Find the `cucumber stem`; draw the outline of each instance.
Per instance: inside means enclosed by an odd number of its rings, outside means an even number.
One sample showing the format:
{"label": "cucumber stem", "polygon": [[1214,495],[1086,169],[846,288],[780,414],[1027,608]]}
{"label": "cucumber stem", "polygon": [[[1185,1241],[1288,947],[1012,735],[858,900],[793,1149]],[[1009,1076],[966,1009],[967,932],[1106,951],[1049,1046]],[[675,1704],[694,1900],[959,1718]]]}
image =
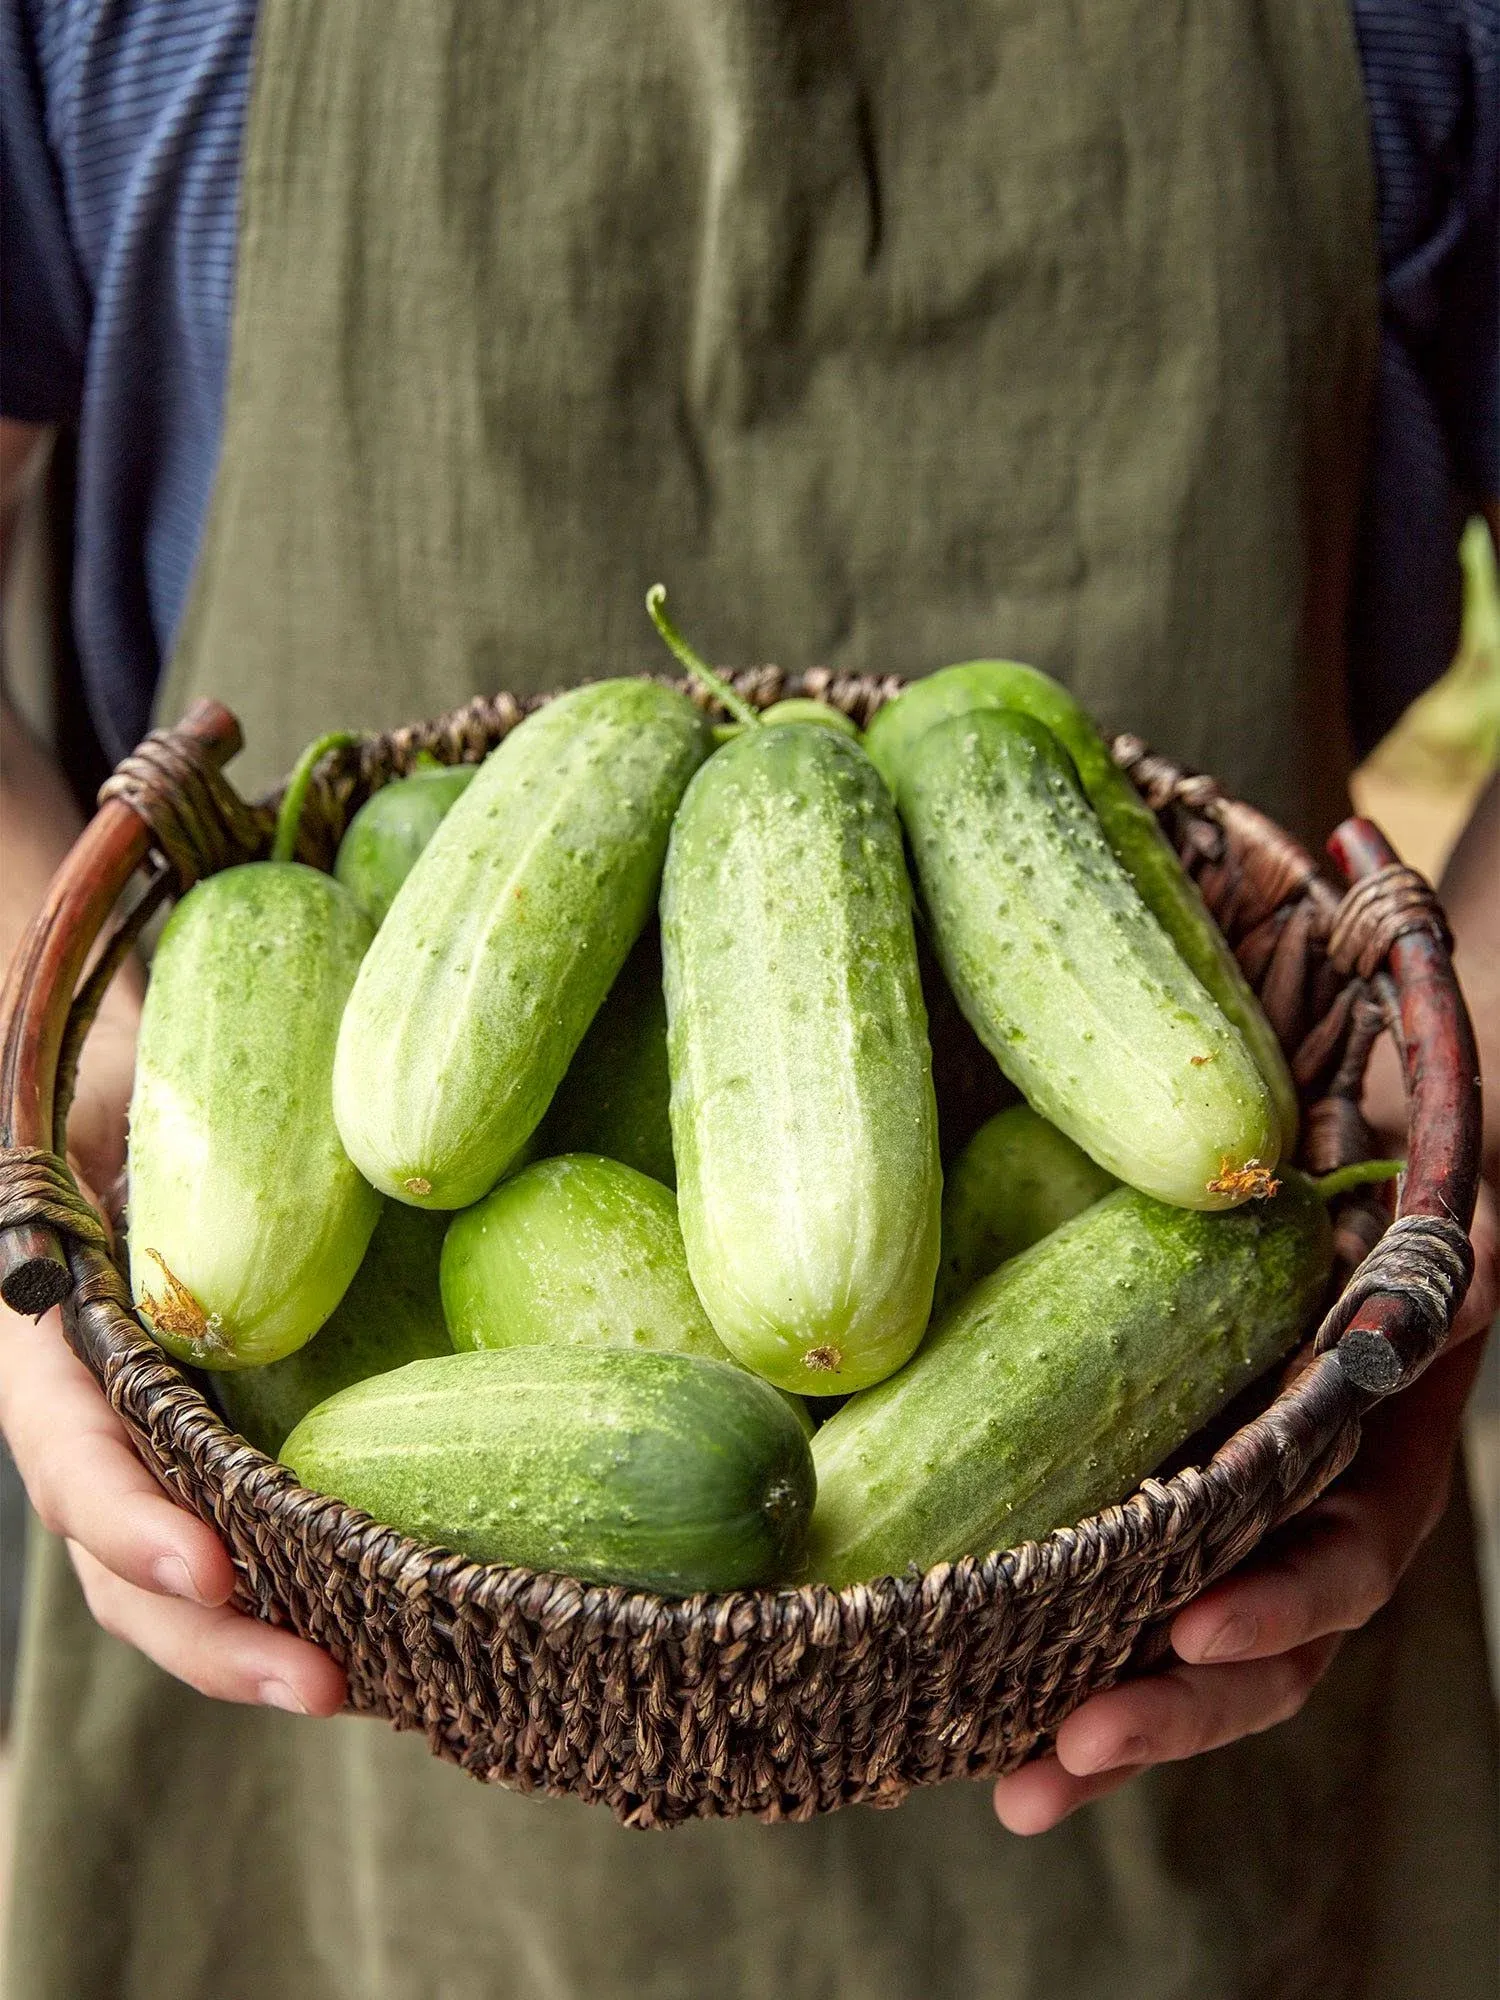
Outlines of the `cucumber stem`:
{"label": "cucumber stem", "polygon": [[1407,1162],[1399,1159],[1380,1159],[1353,1163],[1320,1176],[1310,1177],[1313,1190],[1326,1201],[1359,1187],[1389,1181],[1404,1171]]}
{"label": "cucumber stem", "polygon": [[304,750],[293,769],[278,812],[270,860],[287,864],[294,859],[305,803],[315,768],[328,753],[361,741],[357,732],[331,732],[317,739]]}
{"label": "cucumber stem", "polygon": [[666,591],[664,585],[657,583],[647,592],[646,603],[648,613],[660,636],[689,675],[707,691],[742,725],[759,726],[761,719],[758,711],[707,665],[675,629],[665,612]]}

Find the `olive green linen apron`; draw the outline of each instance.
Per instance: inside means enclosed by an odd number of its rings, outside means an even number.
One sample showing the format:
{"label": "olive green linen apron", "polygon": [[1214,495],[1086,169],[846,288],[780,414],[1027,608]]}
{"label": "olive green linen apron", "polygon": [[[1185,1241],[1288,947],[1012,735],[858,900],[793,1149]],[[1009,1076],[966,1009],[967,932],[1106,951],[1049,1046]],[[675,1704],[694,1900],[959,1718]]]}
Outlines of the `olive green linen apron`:
{"label": "olive green linen apron", "polygon": [[[212,690],[246,721],[245,786],[271,778],[321,729],[390,723],[501,685],[519,690],[664,664],[640,600],[661,575],[687,628],[715,658],[919,672],[977,653],[1008,652],[1062,673],[1109,724],[1129,724],[1313,836],[1341,810],[1345,769],[1339,636],[1375,317],[1368,150],[1343,0],[930,0],[925,6],[785,0],[392,0],[383,9],[265,0],[248,134],[227,425],[211,521],[163,712]],[[670,2000],[1229,2000],[1229,1996],[1460,2000],[1491,1991],[1494,1751],[1466,1510],[1458,1503],[1388,1611],[1350,1642],[1303,1716],[1276,1733],[1151,1777],[1032,1844],[1002,1831],[979,1784],[784,1829],[741,1823],[632,1835],[595,1809],[486,1790],[375,1723],[314,1723],[207,1703],[93,1630],[55,1544],[38,1540],[21,1711],[21,1825],[9,1968],[13,2000],[485,2000],[653,1995]]]}

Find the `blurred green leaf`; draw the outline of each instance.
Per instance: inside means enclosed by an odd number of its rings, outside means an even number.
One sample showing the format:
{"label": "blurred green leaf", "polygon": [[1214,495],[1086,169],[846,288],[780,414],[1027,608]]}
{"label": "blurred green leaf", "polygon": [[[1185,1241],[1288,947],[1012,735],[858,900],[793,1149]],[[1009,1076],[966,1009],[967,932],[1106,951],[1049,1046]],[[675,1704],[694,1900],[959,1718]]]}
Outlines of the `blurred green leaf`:
{"label": "blurred green leaf", "polygon": [[1458,653],[1450,670],[1413,706],[1373,754],[1372,762],[1386,778],[1432,790],[1476,783],[1500,762],[1500,586],[1492,541],[1483,520],[1470,521],[1460,545],[1465,587],[1464,619]]}

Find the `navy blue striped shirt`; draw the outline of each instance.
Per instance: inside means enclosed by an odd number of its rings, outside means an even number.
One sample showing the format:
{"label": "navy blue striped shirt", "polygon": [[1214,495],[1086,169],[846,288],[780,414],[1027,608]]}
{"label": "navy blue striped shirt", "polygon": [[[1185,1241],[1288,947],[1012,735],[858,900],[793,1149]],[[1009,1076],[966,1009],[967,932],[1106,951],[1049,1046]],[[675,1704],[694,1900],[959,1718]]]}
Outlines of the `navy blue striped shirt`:
{"label": "navy blue striped shirt", "polygon": [[[107,752],[117,756],[143,734],[160,665],[172,645],[205,521],[222,427],[235,261],[239,157],[250,83],[257,0],[0,0],[0,335],[0,408],[17,419],[77,424],[80,450],[74,621],[86,684]],[[1369,747],[1449,661],[1458,626],[1457,528],[1467,507],[1500,494],[1500,0],[1352,0],[1369,101],[1379,189],[1384,316],[1383,346],[1352,640],[1352,718],[1359,747]]]}

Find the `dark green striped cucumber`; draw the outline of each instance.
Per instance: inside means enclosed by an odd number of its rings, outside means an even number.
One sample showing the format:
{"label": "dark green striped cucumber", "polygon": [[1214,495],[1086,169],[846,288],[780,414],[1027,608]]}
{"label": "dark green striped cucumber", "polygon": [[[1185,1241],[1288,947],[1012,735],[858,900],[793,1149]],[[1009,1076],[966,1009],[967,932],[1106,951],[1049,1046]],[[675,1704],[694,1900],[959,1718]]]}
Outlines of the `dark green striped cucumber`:
{"label": "dark green striped cucumber", "polygon": [[881,1379],[910,1355],[928,1318],[938,1251],[940,1186],[935,1103],[899,826],[877,774],[855,742],[823,726],[793,723],[748,732],[715,754],[690,786],[673,829],[661,900],[674,1138],[682,1226],[692,1278],[718,1334],[736,1357],[782,1388],[829,1396]]}
{"label": "dark green striped cucumber", "polygon": [[818,1431],[813,1447],[819,1487],[808,1570],[836,1586],[1017,1545],[1122,1499],[1229,1401],[1292,1346],[1317,1308],[1332,1260],[1331,1232],[1323,1201],[1303,1177],[1289,1172],[1278,1200],[1215,1215],[1172,1209],[1128,1188],[1115,1191],[979,1283],[941,1322],[912,1361],[893,1379],[852,1399]]}
{"label": "dark green striped cucumber", "polygon": [[671,1146],[669,1069],[659,930],[653,919],[642,934],[590,1026],[534,1137],[534,1157],[543,1158],[569,1153],[594,1153],[624,1163],[673,1189],[676,1179]]}
{"label": "dark green striped cucumber", "polygon": [[[712,1327],[690,1279],[674,1195],[659,1182],[611,1158],[577,1154],[540,1160],[504,1183],[449,1224],[441,1262],[442,1302],[454,1348],[462,1350],[536,1344],[616,1346],[701,1355],[729,1363],[733,1359]],[[813,1424],[799,1398],[793,1397],[794,1413],[810,1435]]]}
{"label": "dark green striped cucumber", "polygon": [[385,1203],[360,1267],[334,1313],[312,1340],[282,1361],[215,1375],[214,1390],[219,1406],[231,1425],[260,1450],[275,1457],[287,1435],[308,1411],[346,1387],[414,1360],[452,1352],[442,1308],[438,1270],[447,1218],[396,1203]]}
{"label": "dark green striped cucumber", "polygon": [[364,1256],[381,1204],[344,1152],[331,1110],[331,1079],[340,1018],[372,935],[369,920],[333,878],[290,860],[302,798],[321,743],[307,753],[288,791],[272,860],[235,867],[200,881],[175,908],[156,950],[142,1018],[130,1118],[130,1264],[134,1300],[158,1342],[183,1359],[207,1369],[241,1368],[278,1360],[307,1342],[333,1312]]}
{"label": "dark green striped cucumber", "polygon": [[673,825],[661,901],[673,1134],[681,1223],[692,1280],[722,1341],[736,1358],[784,1390],[829,1397],[877,1381],[900,1365],[920,1341],[930,1309],[939,1245],[941,1175],[931,1062],[900,828],[885,787],[857,741],[841,729],[795,720],[770,728],[694,654],[666,619],[659,585],[646,600],[659,632],[686,667],[746,727],[693,778]]}
{"label": "dark green striped cucumber", "polygon": [[398,890],[446,814],[475,776],[477,765],[444,766],[424,753],[410,776],[392,781],[370,797],[353,817],[339,845],[333,871],[377,927],[382,923]]}
{"label": "dark green striped cucumber", "polygon": [[1147,805],[1110,754],[1108,745],[1088,714],[1060,683],[1035,668],[1008,661],[976,661],[944,669],[914,683],[877,713],[866,735],[868,752],[895,793],[912,747],[935,724],[979,707],[1006,707],[1029,715],[1057,737],[1071,757],[1083,789],[1116,856],[1132,878],[1141,897],[1203,985],[1244,1038],[1272,1093],[1281,1127],[1282,1151],[1290,1154],[1296,1137],[1298,1109],[1294,1084],[1277,1038],[1225,939]]}
{"label": "dark green striped cucumber", "polygon": [[942,1211],[942,1255],[933,1310],[937,1317],[982,1278],[1111,1191],[1117,1182],[1082,1150],[1025,1104],[1002,1110],[981,1127],[945,1176]]}
{"label": "dark green striped cucumber", "polygon": [[1186,1208],[1221,1208],[1266,1191],[1281,1146],[1272,1097],[1242,1038],[1179,954],[1108,845],[1065,750],[1045,728],[1015,710],[981,709],[941,722],[918,738],[904,760],[899,797],[937,949],[956,997],[985,1044],[1032,1106],[1118,1179]]}
{"label": "dark green striped cucumber", "polygon": [[476,1560],[508,1563],[678,1596],[775,1582],[798,1567],[815,1494],[808,1443],[782,1397],[744,1370],[702,1357],[608,1349],[533,1346],[459,1353],[410,1365],[343,1391],[304,1418],[284,1444],[282,1458],[306,1487],[332,1494],[417,1539],[444,1545]]}
{"label": "dark green striped cucumber", "polygon": [[366,1177],[383,1192],[415,1206],[463,1208],[490,1190],[529,1139],[652,908],[673,811],[710,744],[708,725],[683,694],[646,681],[613,679],[565,693],[529,717],[493,751],[407,876],[361,970],[343,1019],[334,1072],[334,1109],[344,1143]]}

